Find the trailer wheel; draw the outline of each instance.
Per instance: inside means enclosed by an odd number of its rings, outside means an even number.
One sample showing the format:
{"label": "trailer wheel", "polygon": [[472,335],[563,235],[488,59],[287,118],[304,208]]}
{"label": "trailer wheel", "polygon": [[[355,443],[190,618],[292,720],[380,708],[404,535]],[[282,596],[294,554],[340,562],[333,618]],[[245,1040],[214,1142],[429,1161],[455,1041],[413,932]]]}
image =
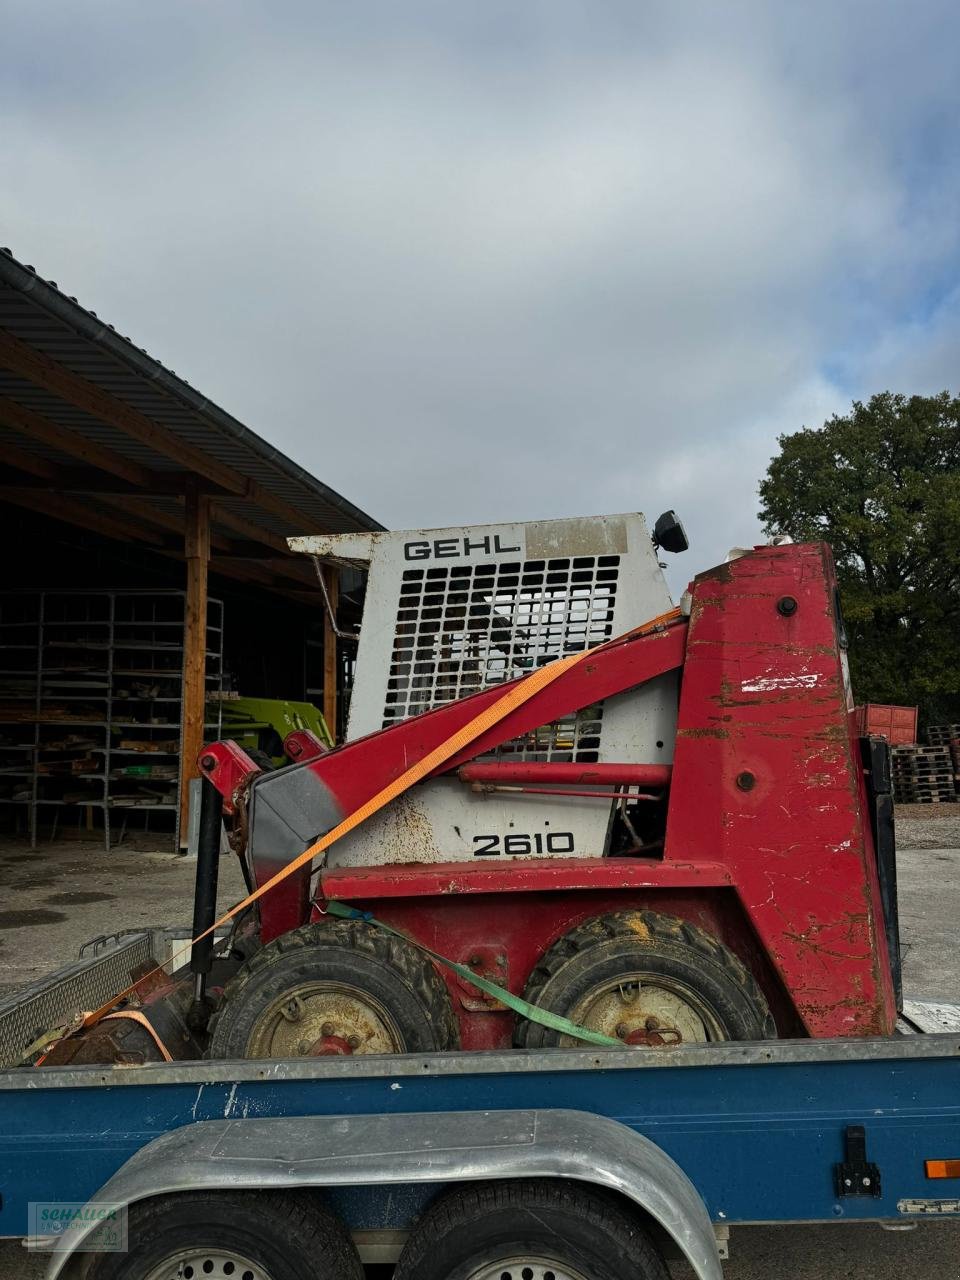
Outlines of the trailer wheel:
{"label": "trailer wheel", "polygon": [[[655,1047],[729,1040],[756,1040],[776,1037],[776,1025],[756,981],[734,953],[702,929],[678,918],[647,911],[623,911],[587,920],[556,941],[533,970],[525,992],[525,1000],[594,1030],[623,1040],[625,1045]],[[522,1018],[516,1027],[515,1044],[519,1047],[576,1047],[583,1042]]]}
{"label": "trailer wheel", "polygon": [[441,1051],[458,1047],[458,1030],[447,987],[429,959],[411,944],[360,920],[309,924],[281,936],[256,952],[225,986],[219,1007],[211,1019],[208,1056],[215,1058],[257,1058]]}
{"label": "trailer wheel", "polygon": [[293,1189],[282,1193],[243,1192],[239,1193],[201,1192],[170,1196],[135,1204],[128,1211],[128,1251],[92,1254],[83,1280],[304,1280],[363,1280],[363,1269],[347,1231],[314,1195]]}
{"label": "trailer wheel", "polygon": [[667,1280],[669,1274],[638,1218],[605,1191],[580,1184],[533,1179],[458,1187],[434,1203],[417,1226],[402,1253],[393,1280]]}

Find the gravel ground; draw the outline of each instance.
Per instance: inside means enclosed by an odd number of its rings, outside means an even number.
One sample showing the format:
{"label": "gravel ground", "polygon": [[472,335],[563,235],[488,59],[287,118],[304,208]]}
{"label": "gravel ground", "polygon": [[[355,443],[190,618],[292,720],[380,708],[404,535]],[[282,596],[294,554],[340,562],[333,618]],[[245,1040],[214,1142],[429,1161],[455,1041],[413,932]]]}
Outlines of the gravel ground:
{"label": "gravel ground", "polygon": [[[9,988],[29,981],[73,956],[81,942],[101,932],[149,923],[189,921],[193,867],[184,859],[130,847],[107,854],[93,845],[59,845],[33,854],[19,842],[0,842],[6,900],[0,915],[0,983]],[[725,1280],[901,1280],[907,1272],[960,1280],[960,1221],[925,1222],[909,1233],[888,1233],[871,1224],[732,1228],[730,1260],[724,1266]],[[956,947],[960,911],[960,807],[943,816],[929,805],[898,808],[899,894],[904,953],[905,986],[912,995],[960,999],[960,948]],[[27,1253],[17,1241],[0,1241],[0,1280],[41,1280],[46,1266],[45,1256]],[[226,862],[221,876],[221,902],[237,901],[241,882],[234,863]],[[672,1263],[671,1280],[690,1280],[692,1273],[681,1263]]]}
{"label": "gravel ground", "polygon": [[899,850],[931,849],[944,847],[960,848],[960,803],[930,805],[916,804],[896,806],[897,842]]}

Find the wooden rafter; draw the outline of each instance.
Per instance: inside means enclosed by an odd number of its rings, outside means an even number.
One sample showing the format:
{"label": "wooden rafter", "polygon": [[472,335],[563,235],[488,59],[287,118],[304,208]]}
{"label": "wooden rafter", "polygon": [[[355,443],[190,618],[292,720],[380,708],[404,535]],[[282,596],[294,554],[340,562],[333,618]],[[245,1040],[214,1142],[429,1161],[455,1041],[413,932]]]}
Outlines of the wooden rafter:
{"label": "wooden rafter", "polygon": [[55,484],[59,469],[56,464],[7,441],[0,448],[2,459],[7,468],[26,473],[31,482],[35,482],[35,487],[44,484]]}
{"label": "wooden rafter", "polygon": [[303,514],[250,479],[179,437],[147,416],[67,368],[51,357],[22,342],[7,331],[0,329],[0,364],[64,400],[90,414],[180,465],[251,501],[290,523],[292,529],[300,530],[305,521]]}
{"label": "wooden rafter", "polygon": [[[263,557],[263,549],[252,542],[239,543],[235,540],[210,529],[211,554],[216,558],[218,571],[224,560],[242,560],[265,563],[264,572],[256,577],[259,582],[268,583],[271,575],[287,577],[301,584],[308,584],[312,577],[309,567],[299,558],[288,552],[286,559],[279,556]],[[185,517],[158,508],[142,499],[124,495],[101,495],[100,501],[135,515],[148,522],[183,537],[185,530]]]}
{"label": "wooden rafter", "polygon": [[[0,500],[26,509],[35,514],[43,514],[86,531],[97,533],[117,541],[141,543],[150,547],[158,554],[183,562],[182,543],[166,538],[140,522],[133,523],[71,498],[46,495],[40,503],[36,491],[0,487]],[[255,563],[215,558],[211,561],[211,570],[224,577],[262,588],[299,603],[313,603],[310,593],[300,590],[291,582],[289,587],[272,572]]]}
{"label": "wooden rafter", "polygon": [[80,433],[57,425],[41,414],[0,396],[0,423],[23,434],[36,439],[84,463],[107,472],[141,488],[148,487],[152,473],[147,469],[88,439]]}
{"label": "wooden rafter", "polygon": [[[32,488],[95,496],[104,495],[127,495],[142,494],[145,490],[152,494],[179,497],[184,495],[192,478],[190,473],[175,471],[150,471],[148,483],[141,487],[119,477],[93,467],[61,465],[5,444],[0,449],[0,463],[5,471],[14,469],[28,471],[30,475],[10,481]],[[202,481],[213,492],[222,493],[221,488]]]}
{"label": "wooden rafter", "polygon": [[287,553],[289,550],[285,538],[259,526],[251,524],[248,520],[232,511],[221,502],[213,502],[212,517],[214,522],[241,534],[246,538],[253,539],[277,551]]}
{"label": "wooden rafter", "polygon": [[117,540],[144,542],[159,549],[168,547],[167,539],[139,523],[132,522],[69,497],[44,494],[40,502],[36,493],[18,488],[1,488],[0,501],[8,502],[25,508],[37,514],[50,516]]}
{"label": "wooden rafter", "polygon": [[[26,484],[67,493],[112,494],[134,494],[142,491],[183,496],[191,474],[180,471],[162,471],[143,468],[110,449],[87,440],[82,434],[60,426],[38,413],[0,396],[0,422],[28,437],[39,440],[87,465],[82,467],[70,467],[48,461],[15,446],[5,446],[0,461],[32,477]],[[219,503],[214,514],[215,522],[243,533],[246,538],[278,552],[289,553],[285,539],[255,523],[238,516]],[[201,479],[200,488],[222,493],[222,488]]]}

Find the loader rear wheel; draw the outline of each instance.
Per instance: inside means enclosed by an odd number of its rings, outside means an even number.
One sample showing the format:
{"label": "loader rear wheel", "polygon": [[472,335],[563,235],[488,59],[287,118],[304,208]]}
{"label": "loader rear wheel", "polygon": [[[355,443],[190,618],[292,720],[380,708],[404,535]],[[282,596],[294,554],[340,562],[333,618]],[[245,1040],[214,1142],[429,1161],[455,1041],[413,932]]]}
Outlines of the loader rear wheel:
{"label": "loader rear wheel", "polygon": [[[679,918],[646,911],[623,911],[587,920],[556,941],[533,970],[523,998],[590,1029],[622,1040],[625,1046],[660,1047],[728,1040],[756,1040],[776,1037],[776,1025],[758,985],[741,961],[712,935]],[[519,1047],[579,1047],[582,1041],[524,1019],[518,1022],[514,1042]]]}
{"label": "loader rear wheel", "polygon": [[232,1193],[215,1191],[178,1194],[133,1204],[128,1211],[126,1251],[93,1253],[83,1273],[83,1280],[301,1280],[305,1275],[315,1280],[362,1280],[363,1268],[347,1231],[314,1194],[289,1188],[281,1193],[251,1192]]}
{"label": "loader rear wheel", "polygon": [[210,1021],[209,1058],[262,1058],[441,1051],[458,1047],[458,1030],[447,988],[429,959],[409,943],[359,920],[309,924],[283,935],[256,952],[225,986],[220,1005]]}

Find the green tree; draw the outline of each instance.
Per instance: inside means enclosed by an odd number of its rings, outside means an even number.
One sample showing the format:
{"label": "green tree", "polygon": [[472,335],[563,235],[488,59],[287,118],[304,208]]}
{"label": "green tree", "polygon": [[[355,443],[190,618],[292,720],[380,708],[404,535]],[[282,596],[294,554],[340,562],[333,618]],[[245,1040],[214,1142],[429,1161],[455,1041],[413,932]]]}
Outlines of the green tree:
{"label": "green tree", "polygon": [[779,438],[780,448],[759,487],[765,531],[788,534],[796,540],[824,540],[833,547],[849,635],[851,672],[857,700],[920,705],[924,723],[960,722],[960,400],[945,393],[928,397],[880,393],[865,404],[855,401],[849,414],[831,417],[820,429],[805,429]]}

